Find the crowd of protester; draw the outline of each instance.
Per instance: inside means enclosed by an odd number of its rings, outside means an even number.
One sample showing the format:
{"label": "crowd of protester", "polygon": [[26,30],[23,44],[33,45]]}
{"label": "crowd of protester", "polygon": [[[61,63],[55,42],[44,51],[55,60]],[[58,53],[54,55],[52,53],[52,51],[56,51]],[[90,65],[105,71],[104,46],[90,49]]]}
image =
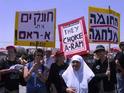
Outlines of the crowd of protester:
{"label": "crowd of protester", "polygon": [[63,52],[58,49],[53,54],[53,49],[51,48],[36,48],[32,53],[29,49],[23,53],[19,55],[15,46],[8,46],[6,47],[7,53],[6,57],[1,58],[0,61],[0,93],[19,93],[19,85],[25,86],[26,88],[26,93],[124,93],[124,62],[123,64],[124,58],[124,42],[120,42],[119,46],[120,50],[120,51],[115,54],[113,54],[107,51],[103,45],[98,45],[92,54],[84,55],[74,55],[70,58],[65,57]]}

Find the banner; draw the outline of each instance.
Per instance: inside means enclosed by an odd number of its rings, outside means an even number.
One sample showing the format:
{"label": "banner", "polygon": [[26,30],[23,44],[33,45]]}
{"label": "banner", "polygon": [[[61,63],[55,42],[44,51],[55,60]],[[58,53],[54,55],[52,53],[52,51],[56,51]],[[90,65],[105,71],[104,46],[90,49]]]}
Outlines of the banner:
{"label": "banner", "polygon": [[60,42],[60,46],[61,50],[65,53],[66,56],[71,56],[75,54],[79,54],[81,55],[85,54],[89,52],[89,44],[88,42],[86,29],[85,24],[84,17],[82,17],[77,19],[76,19],[69,22],[58,25],[59,31]]}
{"label": "banner", "polygon": [[111,43],[116,44],[120,42],[120,14],[110,9],[97,8],[93,7],[89,7],[89,38],[90,42],[98,42]]}
{"label": "banner", "polygon": [[16,12],[15,29],[15,45],[30,46],[34,46],[38,45],[36,46],[49,47],[55,47],[55,31],[56,27],[55,29],[56,21],[56,9],[48,9],[50,10],[38,11],[26,11]]}

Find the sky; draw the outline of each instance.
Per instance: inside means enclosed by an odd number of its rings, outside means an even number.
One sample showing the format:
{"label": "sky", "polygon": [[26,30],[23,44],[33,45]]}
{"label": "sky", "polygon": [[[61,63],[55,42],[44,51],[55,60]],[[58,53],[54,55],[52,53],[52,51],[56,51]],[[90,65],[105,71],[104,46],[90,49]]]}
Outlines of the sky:
{"label": "sky", "polygon": [[[88,31],[88,8],[89,6],[93,6],[101,8],[108,8],[109,5],[111,8],[112,9],[119,13],[120,13],[120,33],[120,40],[123,41],[124,41],[124,28],[123,24],[124,20],[124,0],[0,0],[0,10],[1,8],[0,15],[0,47],[5,47],[8,45],[14,45],[14,38],[15,20],[15,15],[16,11],[33,11],[44,10],[49,9],[56,8],[56,26],[58,26],[58,24],[64,23],[69,21],[83,16],[85,17],[86,28]],[[59,47],[59,39],[60,38],[56,37],[56,47]],[[90,46],[91,48],[93,44],[90,44]],[[58,37],[58,32],[56,34]]]}

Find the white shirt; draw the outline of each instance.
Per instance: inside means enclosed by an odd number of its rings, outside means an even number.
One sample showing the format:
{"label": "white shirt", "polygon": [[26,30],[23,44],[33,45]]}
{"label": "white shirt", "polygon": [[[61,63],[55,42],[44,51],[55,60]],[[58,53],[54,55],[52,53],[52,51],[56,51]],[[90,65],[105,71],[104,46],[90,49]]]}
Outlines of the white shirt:
{"label": "white shirt", "polygon": [[46,66],[49,70],[50,68],[52,63],[54,63],[54,58],[50,56],[51,57],[47,58],[45,56],[44,62],[45,60],[44,66]]}

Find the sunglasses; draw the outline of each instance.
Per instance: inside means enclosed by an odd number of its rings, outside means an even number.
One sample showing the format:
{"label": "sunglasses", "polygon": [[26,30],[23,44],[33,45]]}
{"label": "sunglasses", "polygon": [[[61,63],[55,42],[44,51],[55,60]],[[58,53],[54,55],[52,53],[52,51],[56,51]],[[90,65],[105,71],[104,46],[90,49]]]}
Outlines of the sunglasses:
{"label": "sunglasses", "polygon": [[43,55],[38,54],[35,56],[42,57],[43,57]]}

